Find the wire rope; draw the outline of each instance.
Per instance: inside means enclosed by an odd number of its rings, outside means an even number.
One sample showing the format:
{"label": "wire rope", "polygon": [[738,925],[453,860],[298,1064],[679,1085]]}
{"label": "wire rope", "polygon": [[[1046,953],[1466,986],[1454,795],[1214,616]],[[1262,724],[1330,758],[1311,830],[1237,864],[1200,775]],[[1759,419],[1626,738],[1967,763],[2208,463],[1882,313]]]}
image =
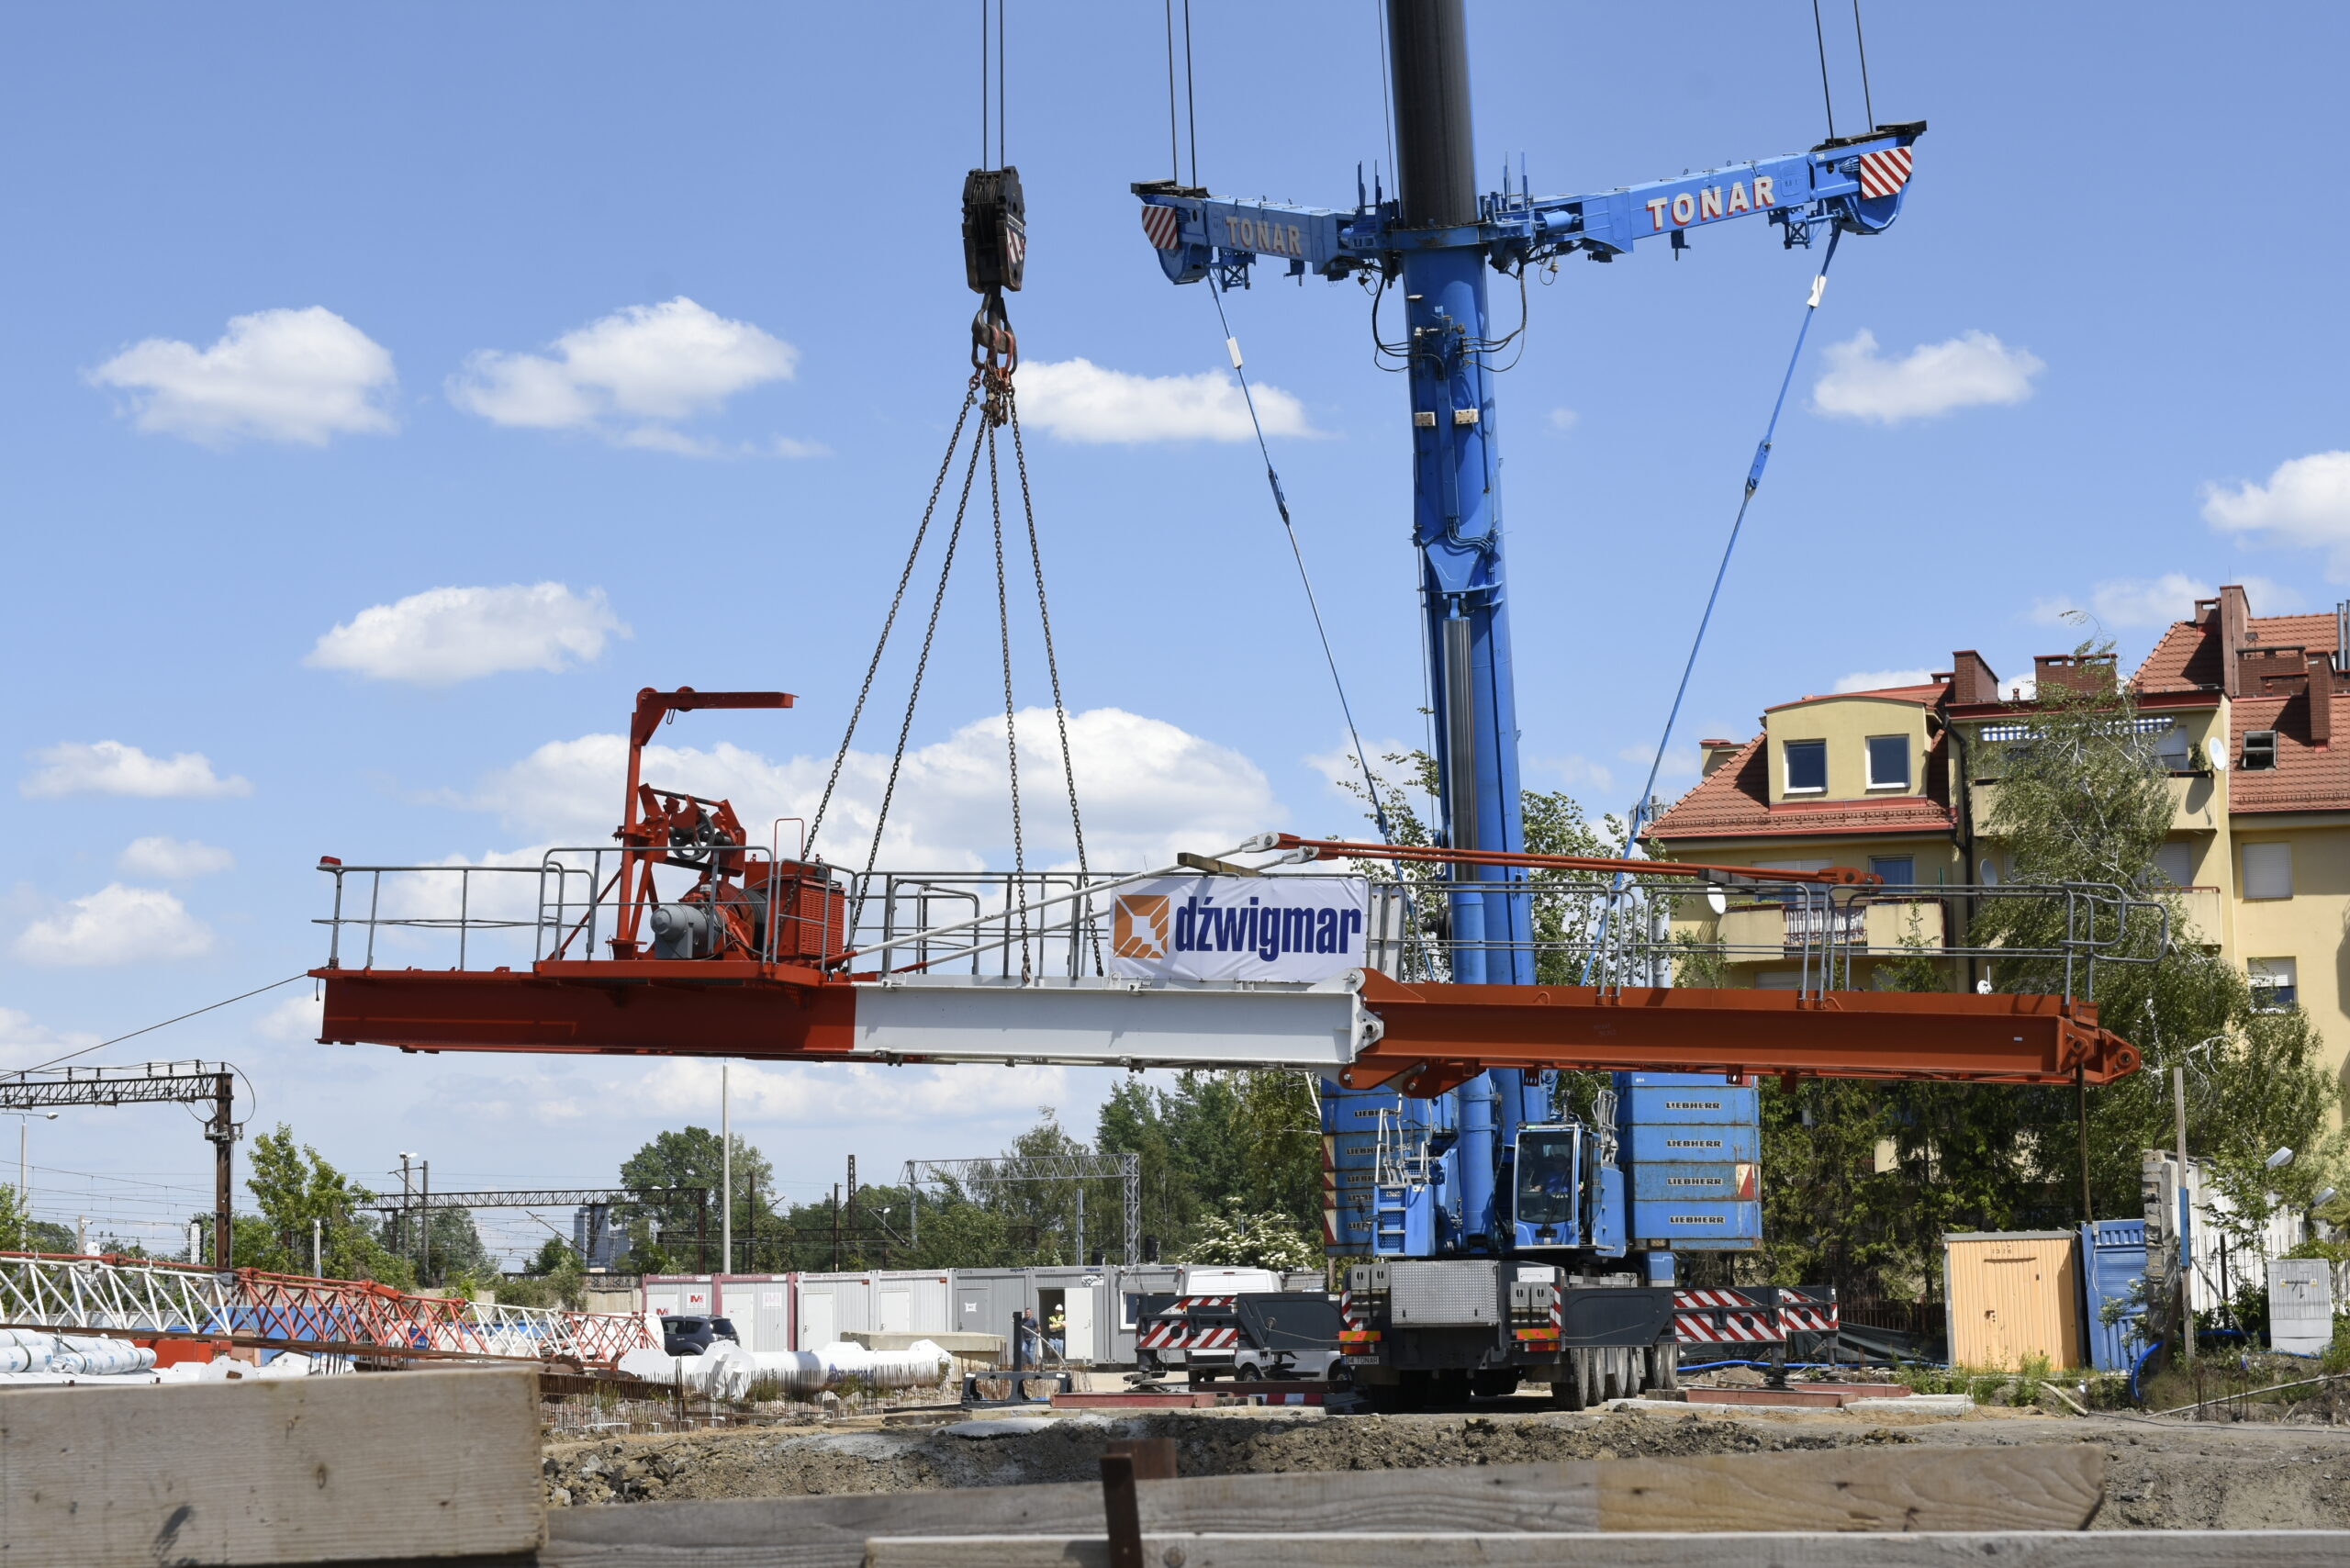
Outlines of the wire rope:
{"label": "wire rope", "polygon": [[1023,983],[1032,978],[1024,877],[1024,837],[1020,791],[1010,614],[1005,568],[996,427],[991,421],[984,431],[990,474],[996,592],[998,600],[1014,863],[1012,893],[1015,905]]}
{"label": "wire rope", "polygon": [[12,1070],[12,1076],[21,1079],[29,1073],[42,1070],[252,997],[256,996],[308,977],[307,970],[223,1000],[26,1068]]}
{"label": "wire rope", "polygon": [[[1637,845],[1653,799],[1656,781],[1738,543],[1747,512],[1762,481],[1774,442],[1775,430],[1824,290],[1842,230],[1831,228],[1828,249],[1811,286],[1797,333],[1762,438],[1759,443],[1697,626],[1639,797],[1628,817],[1625,848],[1628,855]],[[1592,955],[1586,959],[1584,980],[1587,984],[1607,933],[1607,924],[1625,883],[1618,872],[1601,915],[1601,927]]]}
{"label": "wire rope", "polygon": [[1825,56],[1824,29],[1820,15],[1818,0],[1811,0],[1814,13],[1816,42],[1818,47],[1824,101],[1826,107],[1829,139],[1833,140],[1835,136],[1832,102],[1828,66]]}
{"label": "wire rope", "polygon": [[1875,129],[1864,36],[1862,21],[1860,0],[1852,0],[1853,21],[1864,97],[1864,113],[1867,122],[1866,129],[1872,130]]}
{"label": "wire rope", "polygon": [[[1305,563],[1287,502],[1275,469],[1241,357],[1236,349],[1231,357],[1267,474],[1269,486],[1289,543],[1359,767],[1361,771],[1375,823],[1384,842],[1393,837],[1374,774],[1369,765]],[[1223,303],[1221,289],[1212,273],[1207,279],[1227,344],[1236,343]]]}
{"label": "wire rope", "polygon": [[874,651],[808,834],[803,854],[811,857],[825,817],[904,598],[968,417],[979,398],[981,378],[972,376],[940,465]]}

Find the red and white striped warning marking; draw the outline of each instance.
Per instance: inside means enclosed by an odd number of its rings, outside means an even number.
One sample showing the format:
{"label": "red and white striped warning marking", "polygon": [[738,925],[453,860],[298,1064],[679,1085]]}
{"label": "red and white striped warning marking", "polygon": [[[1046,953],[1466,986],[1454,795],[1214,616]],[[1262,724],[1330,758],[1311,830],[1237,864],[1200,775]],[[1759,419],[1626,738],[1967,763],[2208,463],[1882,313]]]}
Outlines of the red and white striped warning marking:
{"label": "red and white striped warning marking", "polygon": [[1901,190],[1911,175],[1914,159],[1913,148],[1897,148],[1863,154],[1858,164],[1863,197],[1874,198],[1894,196]]}
{"label": "red and white striped warning marking", "polygon": [[1683,1343],[1774,1343],[1783,1338],[1773,1315],[1766,1313],[1728,1312],[1716,1320],[1700,1314],[1684,1313],[1675,1315],[1676,1338]]}
{"label": "red and white striped warning marking", "polygon": [[1762,1302],[1738,1290],[1723,1288],[1675,1290],[1674,1304],[1677,1311],[1708,1308],[1728,1308],[1751,1310],[1764,1310]]}
{"label": "red and white striped warning marking", "polygon": [[1154,247],[1162,251],[1177,249],[1179,242],[1180,216],[1176,208],[1163,205],[1147,204],[1142,207],[1142,222],[1145,231]]}

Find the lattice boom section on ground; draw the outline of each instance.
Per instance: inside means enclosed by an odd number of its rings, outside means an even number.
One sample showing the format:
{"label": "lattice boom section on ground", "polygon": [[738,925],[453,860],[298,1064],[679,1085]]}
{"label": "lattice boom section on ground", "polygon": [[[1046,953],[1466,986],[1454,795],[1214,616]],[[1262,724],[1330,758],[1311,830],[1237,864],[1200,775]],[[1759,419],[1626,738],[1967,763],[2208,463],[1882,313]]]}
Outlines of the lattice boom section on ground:
{"label": "lattice boom section on ground", "polygon": [[411,1356],[567,1361],[610,1367],[629,1350],[655,1345],[643,1316],[477,1304],[462,1299],[411,1295],[372,1282],[324,1280],[242,1270],[229,1272],[122,1257],[0,1253],[0,1324],[70,1331],[148,1331],[162,1335],[196,1335]]}

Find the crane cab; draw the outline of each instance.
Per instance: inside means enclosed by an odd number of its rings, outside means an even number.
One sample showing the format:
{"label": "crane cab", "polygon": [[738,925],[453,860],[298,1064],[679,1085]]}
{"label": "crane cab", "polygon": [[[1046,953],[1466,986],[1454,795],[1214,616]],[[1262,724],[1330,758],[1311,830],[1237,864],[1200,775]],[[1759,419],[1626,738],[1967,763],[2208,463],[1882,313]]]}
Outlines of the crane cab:
{"label": "crane cab", "polygon": [[1621,1256],[1625,1247],[1623,1176],[1593,1128],[1572,1122],[1521,1127],[1512,1148],[1511,1252],[1518,1254],[1588,1249],[1610,1257]]}

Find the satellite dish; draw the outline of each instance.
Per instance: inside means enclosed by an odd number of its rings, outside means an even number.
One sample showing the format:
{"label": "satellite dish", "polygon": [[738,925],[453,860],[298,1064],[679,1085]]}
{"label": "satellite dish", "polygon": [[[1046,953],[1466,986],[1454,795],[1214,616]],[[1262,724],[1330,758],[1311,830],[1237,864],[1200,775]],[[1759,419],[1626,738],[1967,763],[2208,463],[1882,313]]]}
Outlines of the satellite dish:
{"label": "satellite dish", "polygon": [[1726,913],[1728,902],[1725,891],[1719,887],[1711,887],[1707,890],[1706,898],[1707,907],[1714,915],[1720,916]]}
{"label": "satellite dish", "polygon": [[2214,772],[2224,773],[2228,768],[2229,763],[2227,744],[2221,736],[2214,735],[2207,738],[2205,751],[2210,766]]}

